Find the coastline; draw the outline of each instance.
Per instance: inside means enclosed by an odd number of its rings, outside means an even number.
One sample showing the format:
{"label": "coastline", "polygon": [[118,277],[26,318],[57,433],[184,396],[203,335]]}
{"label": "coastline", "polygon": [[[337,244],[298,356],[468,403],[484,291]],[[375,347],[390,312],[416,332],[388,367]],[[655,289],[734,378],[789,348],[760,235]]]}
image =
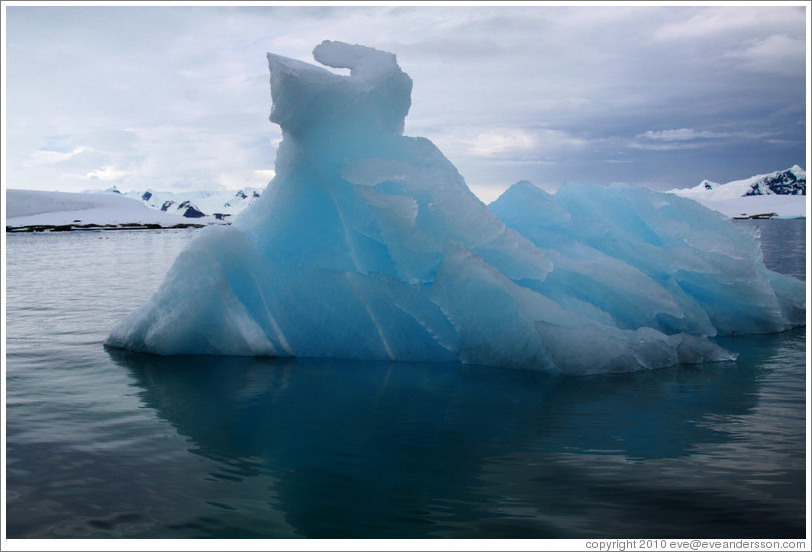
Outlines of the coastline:
{"label": "coastline", "polygon": [[100,231],[123,230],[156,230],[173,229],[202,228],[208,224],[184,223],[180,223],[168,226],[155,223],[131,223],[109,224],[77,224],[60,225],[48,224],[23,225],[19,226],[6,226],[5,233],[35,233],[58,232],[81,231]]}

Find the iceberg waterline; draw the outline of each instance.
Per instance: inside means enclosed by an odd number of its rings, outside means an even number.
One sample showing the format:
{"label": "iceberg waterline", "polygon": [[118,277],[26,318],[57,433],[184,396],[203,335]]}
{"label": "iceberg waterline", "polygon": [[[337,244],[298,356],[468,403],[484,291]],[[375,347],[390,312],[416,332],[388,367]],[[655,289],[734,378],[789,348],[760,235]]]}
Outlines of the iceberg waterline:
{"label": "iceberg waterline", "polygon": [[258,355],[461,362],[579,374],[628,371],[733,358],[707,338],[722,334],[778,332],[805,323],[804,283],[766,270],[755,238],[695,202],[667,194],[623,186],[566,188],[551,196],[529,183],[516,184],[488,208],[470,191],[458,171],[428,139],[403,136],[404,121],[410,107],[411,79],[400,69],[393,54],[358,45],[326,41],[314,49],[314,59],[327,67],[351,69],[346,76],[306,63],[268,53],[273,104],[270,120],[281,126],[283,137],[276,159],[276,175],[260,198],[229,227],[208,227],[181,253],[158,291],[112,330],[105,344],[136,351],[160,354]]}

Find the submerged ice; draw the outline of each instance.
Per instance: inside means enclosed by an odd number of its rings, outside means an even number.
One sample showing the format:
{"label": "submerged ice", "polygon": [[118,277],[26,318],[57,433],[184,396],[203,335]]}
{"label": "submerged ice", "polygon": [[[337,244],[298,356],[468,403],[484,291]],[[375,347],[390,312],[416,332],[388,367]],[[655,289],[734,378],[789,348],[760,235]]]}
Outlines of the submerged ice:
{"label": "submerged ice", "polygon": [[158,292],[112,330],[107,345],[163,355],[190,354],[290,356],[417,361],[452,361],[580,374],[635,370],[732,358],[707,338],[723,334],[777,332],[805,323],[804,283],[766,270],[755,238],[695,202],[667,194],[628,187],[579,186],[563,188],[553,196],[526,182],[516,184],[488,208],[476,198],[456,169],[428,139],[403,136],[413,81],[399,68],[394,55],[363,46],[326,41],[314,49],[314,59],[326,67],[350,69],[349,75],[268,53],[273,104],[270,121],[280,125],[283,135],[276,159],[276,176],[260,199],[230,226],[208,227],[179,256]]}

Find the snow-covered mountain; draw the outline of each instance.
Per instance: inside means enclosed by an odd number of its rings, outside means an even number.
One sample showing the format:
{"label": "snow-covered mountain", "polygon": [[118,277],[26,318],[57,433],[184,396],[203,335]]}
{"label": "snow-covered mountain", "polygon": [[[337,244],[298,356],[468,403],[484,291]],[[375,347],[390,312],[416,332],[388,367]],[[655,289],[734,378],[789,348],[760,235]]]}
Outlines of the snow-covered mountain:
{"label": "snow-covered mountain", "polygon": [[154,190],[121,192],[115,187],[104,189],[104,193],[119,194],[126,197],[138,200],[148,207],[161,211],[193,219],[208,217],[229,222],[261,196],[261,190],[247,187],[236,191],[195,191],[182,193],[164,192]]}
{"label": "snow-covered mountain", "polygon": [[796,165],[788,169],[721,184],[705,180],[695,187],[691,188],[670,190],[670,192],[686,197],[699,197],[703,199],[714,200],[730,199],[736,197],[747,197],[763,195],[806,195],[806,172],[800,167]]}
{"label": "snow-covered mountain", "polygon": [[71,230],[131,228],[175,228],[229,223],[260,196],[260,190],[250,188],[223,192],[197,191],[180,194],[170,192],[134,191],[123,193],[113,186],[105,190],[90,190],[80,193],[6,189],[6,229],[13,232],[22,231]]}
{"label": "snow-covered mountain", "polygon": [[733,218],[806,217],[806,174],[804,169],[796,165],[788,169],[721,184],[705,180],[695,187],[669,190],[671,193],[697,201],[708,207]]}
{"label": "snow-covered mountain", "polygon": [[110,229],[161,228],[183,228],[193,226],[203,226],[202,221],[192,221],[177,214],[164,212],[148,208],[143,203],[119,194],[101,193],[77,193],[8,189],[5,193],[6,230],[11,232],[32,231],[101,230]]}

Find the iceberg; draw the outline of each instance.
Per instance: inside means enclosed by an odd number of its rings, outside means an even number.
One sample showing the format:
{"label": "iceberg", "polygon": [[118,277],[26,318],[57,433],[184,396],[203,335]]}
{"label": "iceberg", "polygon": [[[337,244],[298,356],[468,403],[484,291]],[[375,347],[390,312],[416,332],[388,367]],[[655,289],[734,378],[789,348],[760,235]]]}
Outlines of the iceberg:
{"label": "iceberg", "polygon": [[696,203],[676,196],[627,187],[578,187],[550,195],[528,183],[517,183],[489,208],[474,195],[452,163],[427,139],[404,136],[404,125],[411,103],[412,81],[390,53],[363,46],[325,40],[313,50],[314,59],[326,68],[349,69],[349,75],[268,53],[272,104],[270,120],[281,127],[283,138],[277,153],[275,176],[262,196],[229,226],[206,227],[179,256],[155,294],[114,328],[105,345],[160,355],[191,354],[330,358],[468,363],[575,374],[629,371],[734,358],[708,338],[723,334],[781,331],[805,322],[804,284],[765,269],[755,238]]}

